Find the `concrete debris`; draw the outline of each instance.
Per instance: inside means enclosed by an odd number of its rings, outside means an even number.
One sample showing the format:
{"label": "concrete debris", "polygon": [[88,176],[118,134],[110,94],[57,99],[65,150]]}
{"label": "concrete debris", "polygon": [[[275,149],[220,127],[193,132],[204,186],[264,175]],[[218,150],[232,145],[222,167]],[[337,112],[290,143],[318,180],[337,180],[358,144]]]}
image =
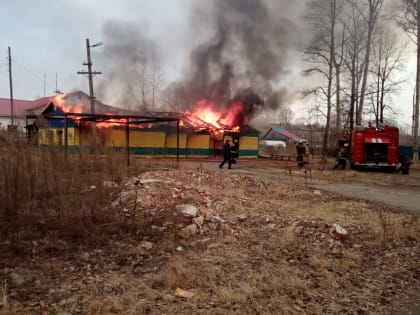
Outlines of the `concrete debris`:
{"label": "concrete debris", "polygon": [[201,227],[204,223],[204,216],[200,216],[196,218],[192,218],[194,219],[192,221],[199,227]]}
{"label": "concrete debris", "polygon": [[348,237],[348,231],[339,225],[340,224],[334,223],[330,229],[330,234],[333,238],[338,239],[344,239]]}
{"label": "concrete debris", "polygon": [[222,218],[221,219],[219,215],[208,214],[207,218],[210,222],[214,222],[225,223],[225,219],[224,221]]}
{"label": "concrete debris", "polygon": [[145,249],[148,250],[152,249],[153,247],[153,243],[152,243],[148,241],[145,241],[141,242],[140,246]]}
{"label": "concrete debris", "polygon": [[198,230],[198,228],[196,224],[190,224],[179,231],[179,236],[184,239],[187,239],[196,234]]}
{"label": "concrete debris", "polygon": [[237,218],[239,222],[243,222],[247,220],[248,216],[245,214],[239,214]]}
{"label": "concrete debris", "polygon": [[176,207],[178,211],[182,212],[183,215],[190,217],[196,217],[198,213],[198,209],[193,205],[189,204],[180,204],[182,205],[177,205]]}

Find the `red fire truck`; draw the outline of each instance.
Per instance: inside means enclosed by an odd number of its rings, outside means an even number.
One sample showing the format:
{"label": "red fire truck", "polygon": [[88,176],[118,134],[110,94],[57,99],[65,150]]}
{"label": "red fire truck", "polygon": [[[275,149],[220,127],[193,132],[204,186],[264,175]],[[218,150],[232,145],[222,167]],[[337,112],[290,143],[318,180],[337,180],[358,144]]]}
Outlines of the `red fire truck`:
{"label": "red fire truck", "polygon": [[350,164],[353,169],[360,169],[364,168],[375,169],[380,169],[386,171],[395,171],[397,167],[398,161],[399,129],[395,127],[387,125],[384,125],[379,127],[374,127],[370,126],[365,128],[357,127],[353,131],[351,137],[349,160]]}

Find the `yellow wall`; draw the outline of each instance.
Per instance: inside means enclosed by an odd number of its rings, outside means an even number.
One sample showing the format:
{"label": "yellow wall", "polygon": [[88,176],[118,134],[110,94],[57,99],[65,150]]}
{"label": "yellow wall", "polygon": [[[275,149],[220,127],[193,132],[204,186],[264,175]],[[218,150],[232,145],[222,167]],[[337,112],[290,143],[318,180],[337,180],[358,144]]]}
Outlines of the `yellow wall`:
{"label": "yellow wall", "polygon": [[240,157],[243,158],[258,158],[258,154],[259,142],[258,143],[259,138],[255,136],[244,136],[239,139],[240,146]]}
{"label": "yellow wall", "polygon": [[117,129],[109,129],[107,135],[105,139],[105,146],[112,147],[126,147],[126,134],[125,130]]}
{"label": "yellow wall", "polygon": [[254,137],[245,136],[243,137],[241,137],[239,141],[241,150],[258,150],[258,137],[252,136]]}
{"label": "yellow wall", "polygon": [[[170,133],[172,134],[167,134],[166,139],[166,148],[167,148],[166,152],[166,156],[169,157],[174,157],[178,154],[176,154],[177,142],[177,134],[175,133]],[[187,139],[187,135],[184,133],[180,133],[179,136],[179,156],[184,157],[186,156]]]}
{"label": "yellow wall", "polygon": [[[176,133],[174,134],[168,134],[166,138],[166,147],[169,148],[176,148],[177,146],[177,135]],[[187,144],[187,135],[183,133],[180,133],[179,136],[179,148],[186,148]]]}
{"label": "yellow wall", "polygon": [[[39,144],[41,145],[60,146],[58,145],[65,146],[65,128],[41,128],[39,131]],[[67,136],[69,146],[78,145],[75,141],[76,134],[79,132],[73,128],[67,128],[68,135]]]}
{"label": "yellow wall", "polygon": [[[148,129],[131,129],[129,135],[130,147],[134,154],[144,154],[172,156],[176,156],[177,138],[176,132],[167,134],[163,131],[155,131]],[[180,156],[196,157],[208,157],[215,148],[222,149],[222,142],[212,140],[209,134],[191,134],[179,133],[179,152]],[[98,128],[98,144],[108,147],[122,148],[126,148],[126,129]],[[83,127],[68,128],[68,146],[85,147],[92,145],[92,130],[90,126],[81,126]],[[50,146],[64,146],[64,128],[40,128],[39,133],[39,144]],[[240,138],[241,158],[253,158],[258,156],[258,137],[252,136],[244,136]],[[223,137],[223,142],[228,139],[232,142],[233,140],[231,135],[227,135]]]}
{"label": "yellow wall", "polygon": [[197,157],[205,158],[209,156],[210,152],[209,145],[210,147],[210,135],[208,134],[190,134],[187,138],[187,156],[190,157],[194,157],[199,158]]}
{"label": "yellow wall", "polygon": [[79,131],[78,140],[79,140],[77,144],[81,146],[82,147],[90,146],[93,144],[92,131],[92,127],[88,126],[83,126]]}
{"label": "yellow wall", "polygon": [[223,148],[223,144],[227,141],[225,140],[229,140],[231,145],[232,145],[233,141],[233,137],[230,135],[226,135],[223,137],[223,141],[222,146]]}
{"label": "yellow wall", "polygon": [[159,148],[163,148],[165,147],[165,143],[166,133],[164,132],[155,131],[131,130],[130,133],[130,147],[146,147]]}
{"label": "yellow wall", "polygon": [[[129,141],[130,147],[142,147],[161,148],[165,148],[165,132],[160,132],[144,130],[129,130]],[[105,143],[106,146],[115,147],[126,147],[126,131],[122,129],[108,129],[106,134]]]}
{"label": "yellow wall", "polygon": [[187,147],[189,148],[196,149],[208,149],[209,147],[210,140],[210,136],[206,134],[202,135],[194,134],[192,134],[188,136],[187,143]]}

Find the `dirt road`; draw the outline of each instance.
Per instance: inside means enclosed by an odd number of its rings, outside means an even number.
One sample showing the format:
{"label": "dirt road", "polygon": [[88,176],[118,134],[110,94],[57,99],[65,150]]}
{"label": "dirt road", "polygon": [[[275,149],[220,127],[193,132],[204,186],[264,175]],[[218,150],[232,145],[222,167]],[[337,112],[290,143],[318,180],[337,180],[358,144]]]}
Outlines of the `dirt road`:
{"label": "dirt road", "polygon": [[[364,182],[359,180],[357,177],[353,180],[348,178],[345,180],[338,179],[334,175],[330,180],[328,175],[320,176],[316,174],[309,179],[304,177],[303,173],[294,168],[289,175],[283,165],[277,162],[255,161],[253,162],[241,161],[236,165],[234,165],[232,170],[223,170],[221,171],[239,174],[253,175],[289,183],[302,185],[306,185],[318,190],[323,190],[343,195],[352,198],[367,200],[384,204],[387,207],[394,210],[420,214],[420,172],[414,170],[411,174],[407,176],[399,174],[378,174],[364,173]],[[217,166],[218,162],[199,163],[201,168],[209,170],[218,170]],[[353,172],[349,170],[341,173],[342,177],[345,178],[345,172]],[[369,176],[375,179],[369,181]],[[383,175],[384,180],[381,179]]]}
{"label": "dirt road", "polygon": [[382,185],[357,183],[352,182],[344,183],[335,183],[323,181],[315,184],[312,184],[311,187],[336,193],[353,198],[358,198],[382,203],[388,206],[392,209],[396,209],[410,212],[420,214],[420,191],[419,187],[405,186]]}

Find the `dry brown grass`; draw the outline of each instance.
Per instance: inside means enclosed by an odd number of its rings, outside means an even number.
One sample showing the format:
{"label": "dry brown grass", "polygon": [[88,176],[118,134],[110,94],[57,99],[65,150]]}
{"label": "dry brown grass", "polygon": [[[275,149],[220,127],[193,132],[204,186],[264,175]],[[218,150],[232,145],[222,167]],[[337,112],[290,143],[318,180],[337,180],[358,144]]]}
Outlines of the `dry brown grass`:
{"label": "dry brown grass", "polygon": [[[109,223],[116,224],[118,219],[111,208],[107,206],[119,191],[119,185],[133,169],[137,174],[152,168],[151,160],[139,160],[131,157],[131,163],[128,167],[126,154],[113,153],[104,155],[68,154],[54,150],[48,150],[30,146],[24,141],[10,141],[2,144],[0,152],[0,221],[3,227],[1,231],[2,237],[13,240],[42,237],[47,233],[57,233],[62,236],[72,239],[77,238],[88,242],[97,240],[101,241],[100,233],[102,226],[106,227]],[[172,162],[153,163],[153,168],[174,167]]]}
{"label": "dry brown grass", "polygon": [[[5,284],[0,291],[0,314],[62,314],[66,313],[99,314],[348,314],[385,314],[395,305],[420,288],[418,273],[420,226],[418,216],[393,212],[373,204],[327,193],[317,194],[304,186],[292,185],[251,176],[230,174],[225,171],[207,171],[201,163],[196,163],[192,170],[180,170],[174,161],[155,161],[132,158],[131,166],[127,167],[124,155],[89,156],[69,155],[18,146],[1,152],[0,161],[7,169],[5,174],[0,175],[1,201],[6,203],[8,211],[1,209],[2,224],[15,211],[15,230],[2,230],[0,261],[0,278]],[[220,216],[224,223],[207,221],[195,236],[182,240],[177,231],[185,225],[185,218],[176,217],[175,205],[186,203],[196,205],[200,211]],[[337,222],[349,231],[349,238],[341,241],[331,237],[328,232],[331,225]],[[195,293],[192,299],[177,298],[173,295],[176,287]],[[130,178],[162,180],[156,183],[136,184]],[[25,284],[20,285],[11,281],[11,272],[17,273]],[[116,187],[103,186],[104,180],[118,183]],[[146,241],[152,243],[152,249],[145,249],[141,244]],[[26,161],[17,157],[32,152]],[[17,181],[16,189],[4,186]]]}
{"label": "dry brown grass", "polygon": [[1,285],[0,290],[0,314],[5,314],[10,311],[9,308],[8,298],[7,291],[7,285],[5,282]]}

